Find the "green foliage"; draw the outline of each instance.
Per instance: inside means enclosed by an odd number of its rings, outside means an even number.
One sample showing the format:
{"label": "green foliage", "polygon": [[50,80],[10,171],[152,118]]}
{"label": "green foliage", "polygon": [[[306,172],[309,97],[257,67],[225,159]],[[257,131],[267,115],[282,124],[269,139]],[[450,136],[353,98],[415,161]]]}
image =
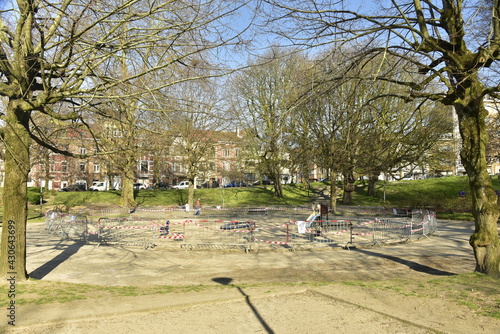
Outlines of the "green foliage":
{"label": "green foliage", "polygon": [[27,196],[28,194],[28,202],[31,204],[39,204],[41,200],[42,196],[40,192],[40,188],[36,187],[30,187],[29,186]]}

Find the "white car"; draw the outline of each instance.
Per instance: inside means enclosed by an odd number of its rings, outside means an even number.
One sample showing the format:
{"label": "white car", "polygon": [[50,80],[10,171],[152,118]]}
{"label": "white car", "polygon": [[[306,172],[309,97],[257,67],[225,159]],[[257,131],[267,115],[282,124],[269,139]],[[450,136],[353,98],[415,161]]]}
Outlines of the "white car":
{"label": "white car", "polygon": [[144,184],[140,183],[134,183],[133,187],[134,187],[135,190],[145,190],[147,188]]}
{"label": "white car", "polygon": [[91,191],[105,191],[109,190],[108,183],[106,182],[96,182],[88,189]]}
{"label": "white car", "polygon": [[182,181],[176,185],[175,185],[171,188],[176,189],[185,189],[189,188],[189,181]]}

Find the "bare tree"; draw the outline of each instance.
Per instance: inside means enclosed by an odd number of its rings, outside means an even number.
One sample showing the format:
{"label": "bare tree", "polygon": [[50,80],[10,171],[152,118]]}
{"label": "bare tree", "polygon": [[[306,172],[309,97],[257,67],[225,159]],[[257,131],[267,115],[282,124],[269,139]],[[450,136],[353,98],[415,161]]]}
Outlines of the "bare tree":
{"label": "bare tree", "polygon": [[200,59],[196,68],[180,69],[177,74],[181,77],[198,77],[196,81],[185,82],[165,90],[158,91],[155,95],[155,103],[150,103],[151,107],[163,109],[156,112],[162,124],[166,124],[166,128],[162,130],[158,129],[159,133],[168,133],[170,137],[170,154],[175,158],[175,162],[181,165],[185,171],[189,182],[188,195],[188,204],[193,205],[194,200],[195,180],[215,175],[215,156],[216,148],[220,141],[219,135],[227,126],[227,122],[221,109],[220,96],[217,90],[217,71],[212,72],[202,65],[204,60]]}
{"label": "bare tree", "polygon": [[[4,210],[4,227],[2,232],[0,276],[4,277],[13,272],[19,280],[26,277],[26,250],[27,184],[30,167],[30,143],[34,141],[58,153],[73,154],[50,143],[32,129],[36,127],[34,114],[43,113],[56,120],[86,123],[85,119],[88,114],[84,107],[101,99],[120,99],[125,97],[113,95],[113,88],[130,83],[136,84],[142,77],[180,62],[190,67],[192,57],[225,44],[235,35],[226,29],[224,18],[236,11],[239,5],[238,1],[231,2],[212,0],[202,2],[190,1],[115,1],[93,0],[84,2],[77,0],[54,1],[46,0],[19,0],[1,13],[0,28],[0,95],[6,97],[8,101],[3,118],[5,125],[2,138],[5,145],[5,181],[3,194]],[[147,88],[151,91],[174,84],[175,80],[164,79]],[[127,74],[115,75],[122,69],[124,56],[127,58]],[[63,102],[73,107],[59,109],[55,107]],[[137,92],[129,91],[128,97],[134,96]]]}
{"label": "bare tree", "polygon": [[289,120],[299,104],[298,99],[301,89],[301,80],[297,78],[303,69],[305,64],[300,54],[295,54],[291,56],[285,56],[285,53],[277,48],[273,48],[255,61],[249,68],[239,73],[234,83],[236,99],[236,111],[242,127],[250,137],[254,139],[256,157],[261,169],[273,182],[275,194],[278,198],[283,196],[281,181],[281,176],[284,169],[284,162],[289,152]]}
{"label": "bare tree", "polygon": [[[370,41],[369,47],[353,58],[353,62],[366,57],[381,57],[382,61],[389,55],[413,64],[417,71],[412,73],[412,80],[393,81],[401,86],[398,96],[408,101],[416,99],[429,99],[453,106],[458,116],[459,128],[462,139],[461,158],[468,175],[473,204],[473,213],[475,220],[475,231],[470,239],[476,261],[476,271],[500,277],[500,242],[497,229],[499,208],[487,169],[486,150],[488,138],[485,120],[488,114],[483,101],[487,95],[498,97],[500,89],[497,73],[500,56],[500,2],[496,0],[489,2],[468,2],[461,0],[446,0],[439,3],[427,0],[399,1],[395,0],[384,2],[387,8],[378,8],[376,13],[369,13],[367,8],[350,8],[348,1],[269,1],[275,8],[279,17],[293,19],[293,30],[284,30],[292,24],[281,24],[272,28],[295,43],[311,47],[322,46],[329,43],[335,45],[350,44],[360,41]],[[376,71],[370,74],[371,79],[392,80]]]}

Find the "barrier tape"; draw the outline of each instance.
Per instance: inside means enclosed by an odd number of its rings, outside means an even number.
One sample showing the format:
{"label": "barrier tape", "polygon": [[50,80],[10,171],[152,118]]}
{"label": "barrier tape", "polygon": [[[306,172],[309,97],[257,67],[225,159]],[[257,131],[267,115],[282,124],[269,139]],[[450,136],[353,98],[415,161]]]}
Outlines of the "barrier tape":
{"label": "barrier tape", "polygon": [[289,223],[285,223],[285,224],[269,227],[259,227],[258,230],[265,230],[277,228],[286,227],[288,224],[289,226]]}
{"label": "barrier tape", "polygon": [[[156,236],[156,238],[173,239],[184,239],[185,237],[185,235],[179,234],[169,233],[169,235],[164,235]],[[170,235],[172,236],[169,236]]]}
{"label": "barrier tape", "polygon": [[254,241],[257,241],[265,243],[272,244],[288,245],[290,243],[285,242],[269,241],[259,239],[255,238],[254,237]]}
{"label": "barrier tape", "polygon": [[139,229],[146,228],[150,228],[154,225],[148,225],[144,226],[100,226],[100,228],[105,229]]}

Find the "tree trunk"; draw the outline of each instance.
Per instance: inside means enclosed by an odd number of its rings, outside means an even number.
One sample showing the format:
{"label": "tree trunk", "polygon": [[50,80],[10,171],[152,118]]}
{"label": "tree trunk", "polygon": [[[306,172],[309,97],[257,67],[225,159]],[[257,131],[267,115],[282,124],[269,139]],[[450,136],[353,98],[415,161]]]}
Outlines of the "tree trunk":
{"label": "tree trunk", "polygon": [[16,101],[9,101],[7,108],[7,112],[4,141],[5,145],[5,179],[3,193],[3,204],[4,208],[3,223],[0,250],[0,277],[9,279],[14,277],[14,280],[25,280],[28,276],[26,270],[26,234],[27,212],[27,182],[30,169],[30,162],[29,149],[31,140],[29,133],[29,113],[24,111],[17,107]]}
{"label": "tree trunk", "polygon": [[454,104],[459,120],[459,127],[462,139],[461,159],[468,175],[473,207],[473,214],[475,221],[475,231],[470,238],[469,242],[473,249],[476,261],[476,271],[500,278],[500,240],[498,236],[497,223],[499,212],[496,195],[492,186],[491,178],[487,171],[486,150],[488,139],[485,119],[488,113],[484,106],[482,95],[477,98],[468,95],[468,99],[464,99],[462,104]]}
{"label": "tree trunk", "polygon": [[309,166],[305,165],[302,169],[301,172],[302,176],[302,180],[303,188],[304,190],[308,190],[310,186],[309,177]]}
{"label": "tree trunk", "polygon": [[368,196],[376,197],[376,185],[377,184],[380,173],[370,173],[368,183]]}
{"label": "tree trunk", "polygon": [[190,208],[194,208],[194,189],[195,187],[194,182],[194,177],[193,179],[189,179],[188,196],[188,201],[187,201],[190,207]]}
{"label": "tree trunk", "polygon": [[270,178],[273,182],[274,196],[281,198],[283,197],[283,193],[281,181],[281,176],[280,169],[278,168],[273,167],[268,169],[268,173]]}
{"label": "tree trunk", "polygon": [[352,171],[348,171],[350,172],[344,173],[344,187],[343,200],[343,204],[351,204],[352,202],[352,194],[354,191],[354,183],[355,181],[354,174]]}
{"label": "tree trunk", "polygon": [[282,198],[283,196],[283,189],[280,178],[278,177],[276,181],[274,181],[274,195],[279,198]]}
{"label": "tree trunk", "polygon": [[137,205],[134,196],[134,190],[133,186],[135,178],[134,172],[132,168],[128,168],[122,175],[122,187],[121,194],[120,203],[122,207],[133,208]]}
{"label": "tree trunk", "polygon": [[330,182],[330,206],[332,209],[332,211],[335,215],[337,205],[336,202],[337,196],[337,192],[336,177],[337,177],[336,173],[332,170],[331,169],[329,174]]}

